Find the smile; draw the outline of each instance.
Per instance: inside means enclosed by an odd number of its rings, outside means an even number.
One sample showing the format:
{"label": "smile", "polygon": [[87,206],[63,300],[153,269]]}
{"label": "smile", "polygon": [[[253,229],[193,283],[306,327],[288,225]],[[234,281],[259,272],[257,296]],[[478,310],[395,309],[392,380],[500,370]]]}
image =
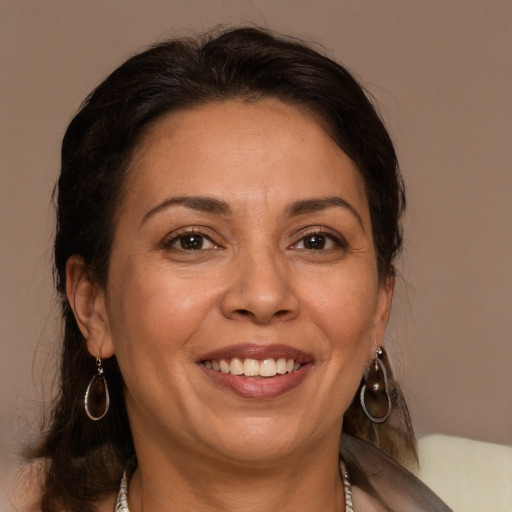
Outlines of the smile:
{"label": "smile", "polygon": [[269,399],[276,398],[289,392],[300,386],[315,363],[313,355],[288,345],[278,344],[265,345],[248,343],[235,345],[226,346],[201,355],[197,361],[199,367],[214,384],[216,389],[229,390],[242,398],[257,399]]}
{"label": "smile", "polygon": [[200,361],[208,369],[237,376],[270,378],[279,375],[296,372],[302,367],[301,363],[291,358],[286,358],[282,357],[277,359],[271,358],[266,358],[262,360],[258,360],[253,358],[242,358],[235,357],[228,359],[223,358]]}

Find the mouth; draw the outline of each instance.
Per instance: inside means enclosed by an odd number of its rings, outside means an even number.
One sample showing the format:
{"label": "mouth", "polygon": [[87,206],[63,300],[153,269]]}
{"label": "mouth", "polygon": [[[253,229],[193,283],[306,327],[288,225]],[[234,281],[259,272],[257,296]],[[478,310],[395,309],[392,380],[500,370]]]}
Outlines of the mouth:
{"label": "mouth", "polygon": [[222,349],[205,355],[197,362],[206,375],[222,388],[227,388],[244,398],[275,398],[295,388],[302,382],[309,370],[313,365],[313,357],[299,350],[283,345],[262,346],[256,345],[239,345]]}
{"label": "mouth", "polygon": [[299,371],[303,364],[291,358],[288,359],[283,357],[277,359],[273,358],[268,358],[261,360],[250,358],[242,358],[234,357],[227,359],[223,358],[219,359],[206,360],[200,361],[205,368],[231,375],[240,376],[262,378],[271,378],[277,375],[282,375]]}

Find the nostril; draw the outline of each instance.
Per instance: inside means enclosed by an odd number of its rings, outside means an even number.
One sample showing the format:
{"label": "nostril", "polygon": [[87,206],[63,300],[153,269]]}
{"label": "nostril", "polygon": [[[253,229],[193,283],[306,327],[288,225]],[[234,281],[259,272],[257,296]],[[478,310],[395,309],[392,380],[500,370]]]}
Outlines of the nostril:
{"label": "nostril", "polygon": [[[250,310],[246,309],[237,309],[234,313],[242,317],[248,317],[255,318],[255,319],[263,315],[258,315],[256,314]],[[281,318],[286,316],[286,315],[290,313],[290,311],[286,309],[282,309],[275,312],[269,315],[269,317],[277,318]]]}
{"label": "nostril", "polygon": [[292,319],[298,313],[299,307],[298,298],[292,291],[289,285],[282,280],[274,279],[270,283],[268,279],[260,279],[255,275],[244,273],[240,279],[227,289],[221,298],[220,307],[222,314],[227,318],[243,320],[259,323],[267,323],[272,321]]}

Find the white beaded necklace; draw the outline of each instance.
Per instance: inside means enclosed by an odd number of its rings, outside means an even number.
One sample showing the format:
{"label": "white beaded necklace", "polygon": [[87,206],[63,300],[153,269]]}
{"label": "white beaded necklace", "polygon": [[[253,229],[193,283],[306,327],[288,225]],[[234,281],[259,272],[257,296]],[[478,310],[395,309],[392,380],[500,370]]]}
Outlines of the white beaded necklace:
{"label": "white beaded necklace", "polygon": [[[344,463],[340,459],[340,472],[344,489],[345,501],[345,512],[354,512],[352,498],[352,490],[347,470]],[[125,470],[122,478],[114,512],[130,512],[128,505],[127,492],[127,471]]]}
{"label": "white beaded necklace", "polygon": [[345,501],[345,512],[354,512],[353,508],[352,495],[352,489],[347,470],[343,461],[340,459],[340,472],[344,489]]}

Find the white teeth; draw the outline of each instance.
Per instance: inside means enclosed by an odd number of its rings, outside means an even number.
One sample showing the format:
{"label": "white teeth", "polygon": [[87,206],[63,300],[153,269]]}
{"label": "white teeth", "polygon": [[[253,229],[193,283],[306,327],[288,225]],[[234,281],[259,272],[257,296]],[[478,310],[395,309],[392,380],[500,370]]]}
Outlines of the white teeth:
{"label": "white teeth", "polygon": [[276,370],[278,374],[285,374],[287,371],[287,362],[285,358],[279,358],[276,363]]}
{"label": "white teeth", "polygon": [[276,367],[276,363],[274,359],[264,359],[260,364],[260,376],[269,377],[275,376],[277,372]]}
{"label": "white teeth", "polygon": [[244,372],[244,366],[241,360],[237,358],[232,358],[231,360],[230,369],[230,373],[234,375],[242,375]]}
{"label": "white teeth", "polygon": [[223,359],[221,359],[219,363],[220,365],[220,369],[222,373],[226,373],[226,374],[230,372],[230,365]]}
{"label": "white teeth", "polygon": [[296,371],[302,367],[302,364],[292,359],[280,358],[276,360],[272,358],[265,359],[261,361],[250,358],[243,359],[237,358],[231,358],[233,359],[207,360],[203,362],[206,368],[215,370],[227,374],[237,375],[238,376],[243,375],[249,377],[273,377],[277,374],[281,375]]}
{"label": "white teeth", "polygon": [[260,362],[254,359],[247,358],[244,362],[244,372],[243,370],[244,375],[249,376],[257,376],[259,375],[260,367]]}

